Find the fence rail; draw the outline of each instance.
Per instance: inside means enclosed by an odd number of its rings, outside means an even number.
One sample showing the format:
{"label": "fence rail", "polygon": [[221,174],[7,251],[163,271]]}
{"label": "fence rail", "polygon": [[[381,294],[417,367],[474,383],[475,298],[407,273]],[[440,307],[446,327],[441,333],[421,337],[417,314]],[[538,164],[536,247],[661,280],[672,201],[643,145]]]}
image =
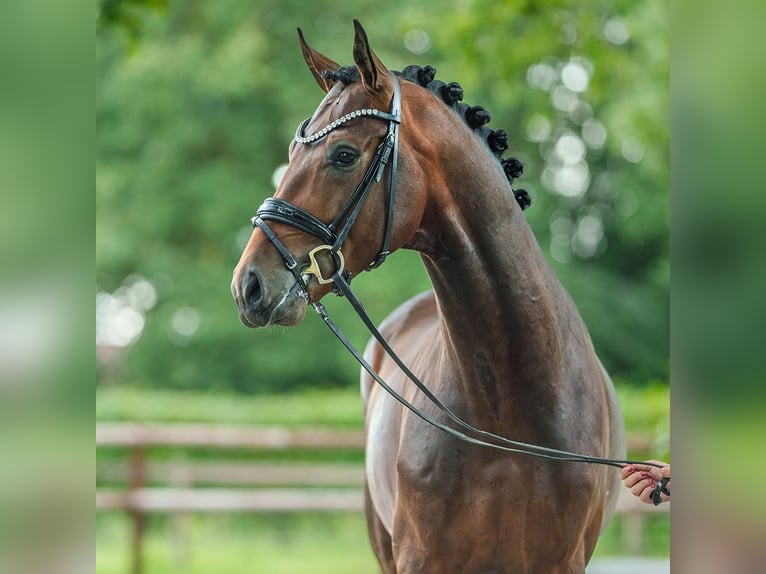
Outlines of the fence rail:
{"label": "fence rail", "polygon": [[[278,488],[240,489],[208,487],[204,488],[143,487],[127,491],[120,489],[98,489],[96,493],[96,509],[101,510],[130,510],[143,513],[198,512],[224,511],[229,512],[290,512],[311,511],[318,512],[363,511],[362,486],[350,488]],[[661,514],[669,512],[669,503],[655,507],[643,503],[626,491],[620,491],[616,513]]]}
{"label": "fence rail", "polygon": [[271,426],[248,427],[205,424],[147,424],[125,423],[101,423],[96,425],[96,446],[105,446],[147,447],[156,446],[177,446],[225,448],[274,449],[307,448],[312,449],[358,449],[364,447],[364,435],[362,431],[354,430],[341,430],[322,428],[309,428],[293,429]]}
{"label": "fence rail", "polygon": [[363,494],[361,488],[345,489],[273,488],[265,489],[193,488],[140,488],[129,492],[102,490],[97,493],[96,500],[97,508],[133,510],[144,513],[203,512],[307,512],[326,512],[359,511],[363,510]]}
{"label": "fence rail", "polygon": [[[118,446],[130,447],[173,446],[270,449],[309,448],[332,449],[362,449],[364,445],[364,432],[354,429],[340,430],[321,427],[293,429],[277,426],[230,426],[214,424],[152,424],[111,422],[96,424],[96,443],[97,447]],[[652,438],[644,434],[628,434],[627,439],[628,451],[645,451],[651,447]]]}
{"label": "fence rail", "polygon": [[[311,486],[362,486],[364,478],[364,469],[362,464],[356,463],[297,462],[284,463],[225,461],[201,462],[167,462],[151,461],[146,463],[144,474],[144,481],[151,484],[216,485],[241,485],[262,486],[279,485],[288,486],[305,485],[309,476]],[[100,482],[123,483],[129,474],[129,463],[117,461],[100,464],[97,470],[97,477]]]}
{"label": "fence rail", "polygon": [[[142,549],[146,517],[153,513],[215,512],[360,512],[363,508],[364,469],[362,463],[312,462],[281,462],[217,460],[209,461],[163,461],[147,460],[147,450],[153,447],[188,447],[219,450],[250,449],[257,451],[319,450],[360,451],[364,448],[364,434],[356,429],[342,430],[322,428],[243,427],[201,424],[165,424],[101,423],[96,426],[96,447],[116,447],[129,449],[128,461],[106,461],[97,466],[97,483],[115,483],[123,486],[116,488],[98,488],[96,492],[96,509],[102,511],[122,510],[128,512],[133,522],[132,557],[132,573],[142,573]],[[668,512],[668,503],[657,507],[643,504],[622,488],[616,509],[623,519],[623,544],[630,553],[640,554],[643,543],[643,522],[646,515]],[[634,435],[628,437],[628,451],[648,451],[652,437]]]}

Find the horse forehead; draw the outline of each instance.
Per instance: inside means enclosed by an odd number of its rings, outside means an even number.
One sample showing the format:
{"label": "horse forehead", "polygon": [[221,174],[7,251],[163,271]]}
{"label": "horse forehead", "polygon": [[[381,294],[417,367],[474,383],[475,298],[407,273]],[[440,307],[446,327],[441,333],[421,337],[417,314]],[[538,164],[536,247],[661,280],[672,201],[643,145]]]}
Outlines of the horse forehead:
{"label": "horse forehead", "polygon": [[369,99],[365,94],[364,90],[358,88],[356,84],[343,85],[339,82],[327,94],[318,107],[314,115],[315,119],[325,118],[364,107],[369,107]]}

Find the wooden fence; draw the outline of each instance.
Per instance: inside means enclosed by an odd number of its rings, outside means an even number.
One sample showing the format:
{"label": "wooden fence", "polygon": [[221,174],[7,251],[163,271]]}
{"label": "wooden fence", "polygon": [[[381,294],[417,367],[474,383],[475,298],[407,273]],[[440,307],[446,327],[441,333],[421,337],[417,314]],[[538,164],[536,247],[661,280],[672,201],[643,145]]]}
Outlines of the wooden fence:
{"label": "wooden fence", "polygon": [[[97,466],[97,483],[116,483],[125,486],[96,489],[96,509],[100,511],[117,510],[126,511],[132,518],[132,573],[142,573],[142,549],[147,514],[154,513],[210,512],[362,512],[364,471],[362,463],[313,462],[187,461],[149,460],[146,449],[171,446],[216,449],[248,449],[262,451],[284,451],[294,449],[362,451],[364,444],[363,432],[354,430],[337,430],[324,428],[240,427],[213,425],[167,424],[101,423],[96,426],[96,447],[121,447],[129,449],[128,461],[105,461]],[[643,543],[644,518],[647,514],[668,512],[669,503],[655,507],[644,504],[622,489],[617,508],[623,519],[623,545],[628,554],[641,554]],[[640,436],[628,436],[629,451],[647,451],[651,440]]]}

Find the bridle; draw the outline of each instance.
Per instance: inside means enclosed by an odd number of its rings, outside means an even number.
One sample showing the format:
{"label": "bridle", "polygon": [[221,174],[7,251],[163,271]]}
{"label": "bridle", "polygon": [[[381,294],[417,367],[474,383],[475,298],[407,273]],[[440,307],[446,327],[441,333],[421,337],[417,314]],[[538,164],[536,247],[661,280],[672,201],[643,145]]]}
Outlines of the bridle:
{"label": "bridle", "polygon": [[[398,153],[398,129],[401,122],[401,97],[399,83],[394,73],[390,73],[394,88],[389,112],[372,109],[362,109],[346,114],[310,136],[305,136],[305,129],[311,118],[304,120],[296,130],[295,143],[309,145],[320,140],[345,123],[359,117],[367,117],[388,122],[388,129],[363,177],[338,215],[327,225],[305,210],[279,198],[267,198],[252,219],[253,226],[261,229],[281,255],[287,268],[293,275],[305,298],[309,300],[306,277],[313,275],[320,284],[332,283],[336,294],[346,297],[367,328],[390,357],[432,404],[463,430],[459,430],[435,420],[394,390],[372,367],[334,323],[320,300],[311,304],[325,323],[367,372],[395,399],[414,414],[432,426],[464,442],[549,460],[607,465],[621,468],[629,464],[647,464],[661,469],[662,465],[642,461],[613,459],[584,455],[512,440],[496,434],[476,428],[459,417],[431,392],[397,355],[379,331],[350,287],[349,276],[341,250],[344,241],[355,222],[375,182],[379,182],[387,164],[391,164],[386,224],[381,252],[365,270],[377,269],[388,256],[394,215]],[[302,266],[265,222],[274,221],[288,225],[319,238],[324,243],[308,252],[309,262]],[[323,276],[315,256],[324,251],[331,255],[335,268],[330,277]],[[656,506],[660,501],[660,491],[669,494],[665,481],[660,481],[651,498]],[[467,432],[483,437],[469,436]]]}
{"label": "bridle", "polygon": [[[314,275],[320,284],[334,283],[333,276],[324,278],[316,258],[318,254],[326,251],[332,259],[335,267],[335,274],[341,275],[347,282],[350,278],[341,249],[346,238],[361,211],[374,183],[379,182],[390,160],[391,166],[388,194],[388,206],[382,248],[374,260],[368,265],[367,270],[379,267],[388,256],[394,215],[398,161],[398,129],[401,122],[401,99],[399,83],[395,76],[391,74],[394,88],[389,112],[368,108],[357,110],[344,115],[310,136],[305,136],[305,129],[312,118],[307,118],[298,126],[294,139],[296,143],[308,145],[321,140],[334,130],[355,118],[367,117],[388,122],[388,129],[361,180],[339,213],[330,223],[326,224],[305,210],[279,198],[269,198],[264,201],[251,221],[263,231],[279,252],[304,294],[308,296],[308,286],[304,276]],[[300,268],[296,259],[268,226],[267,220],[286,224],[319,238],[324,243],[308,252],[309,264]]]}

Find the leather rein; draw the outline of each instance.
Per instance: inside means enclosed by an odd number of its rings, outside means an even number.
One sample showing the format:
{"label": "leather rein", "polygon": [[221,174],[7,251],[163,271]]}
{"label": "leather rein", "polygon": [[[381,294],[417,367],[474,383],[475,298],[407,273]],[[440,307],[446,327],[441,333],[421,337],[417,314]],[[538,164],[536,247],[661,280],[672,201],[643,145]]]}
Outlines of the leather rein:
{"label": "leather rein", "polygon": [[[345,296],[366,327],[393,361],[427,399],[462,430],[457,429],[437,421],[419,409],[391,387],[373,368],[335,324],[320,301],[311,303],[313,308],[332,332],[376,382],[403,406],[428,424],[462,441],[503,451],[555,461],[601,464],[620,468],[630,464],[647,464],[661,469],[662,465],[642,461],[611,459],[574,453],[513,440],[475,427],[460,418],[430,391],[426,385],[407,367],[381,334],[350,287],[350,279],[341,250],[344,241],[357,218],[374,183],[379,182],[387,165],[391,165],[388,193],[387,219],[381,251],[366,270],[371,270],[381,265],[389,254],[395,199],[398,156],[398,129],[401,122],[401,95],[397,77],[391,73],[394,88],[389,112],[372,109],[364,109],[349,113],[310,136],[305,136],[305,130],[311,118],[304,120],[296,130],[295,141],[302,144],[310,144],[320,140],[336,128],[357,117],[367,117],[388,122],[388,130],[361,180],[340,212],[330,223],[326,224],[305,210],[279,198],[267,198],[252,219],[253,226],[260,228],[282,256],[287,269],[291,271],[304,297],[309,301],[308,278],[313,275],[320,284],[333,283],[333,291],[340,296]],[[268,221],[284,223],[316,237],[325,242],[309,252],[309,263],[301,265],[268,225]],[[336,267],[330,277],[323,276],[316,259],[317,254],[327,251]],[[652,494],[653,503],[660,504],[660,492],[670,493],[662,480]]]}

